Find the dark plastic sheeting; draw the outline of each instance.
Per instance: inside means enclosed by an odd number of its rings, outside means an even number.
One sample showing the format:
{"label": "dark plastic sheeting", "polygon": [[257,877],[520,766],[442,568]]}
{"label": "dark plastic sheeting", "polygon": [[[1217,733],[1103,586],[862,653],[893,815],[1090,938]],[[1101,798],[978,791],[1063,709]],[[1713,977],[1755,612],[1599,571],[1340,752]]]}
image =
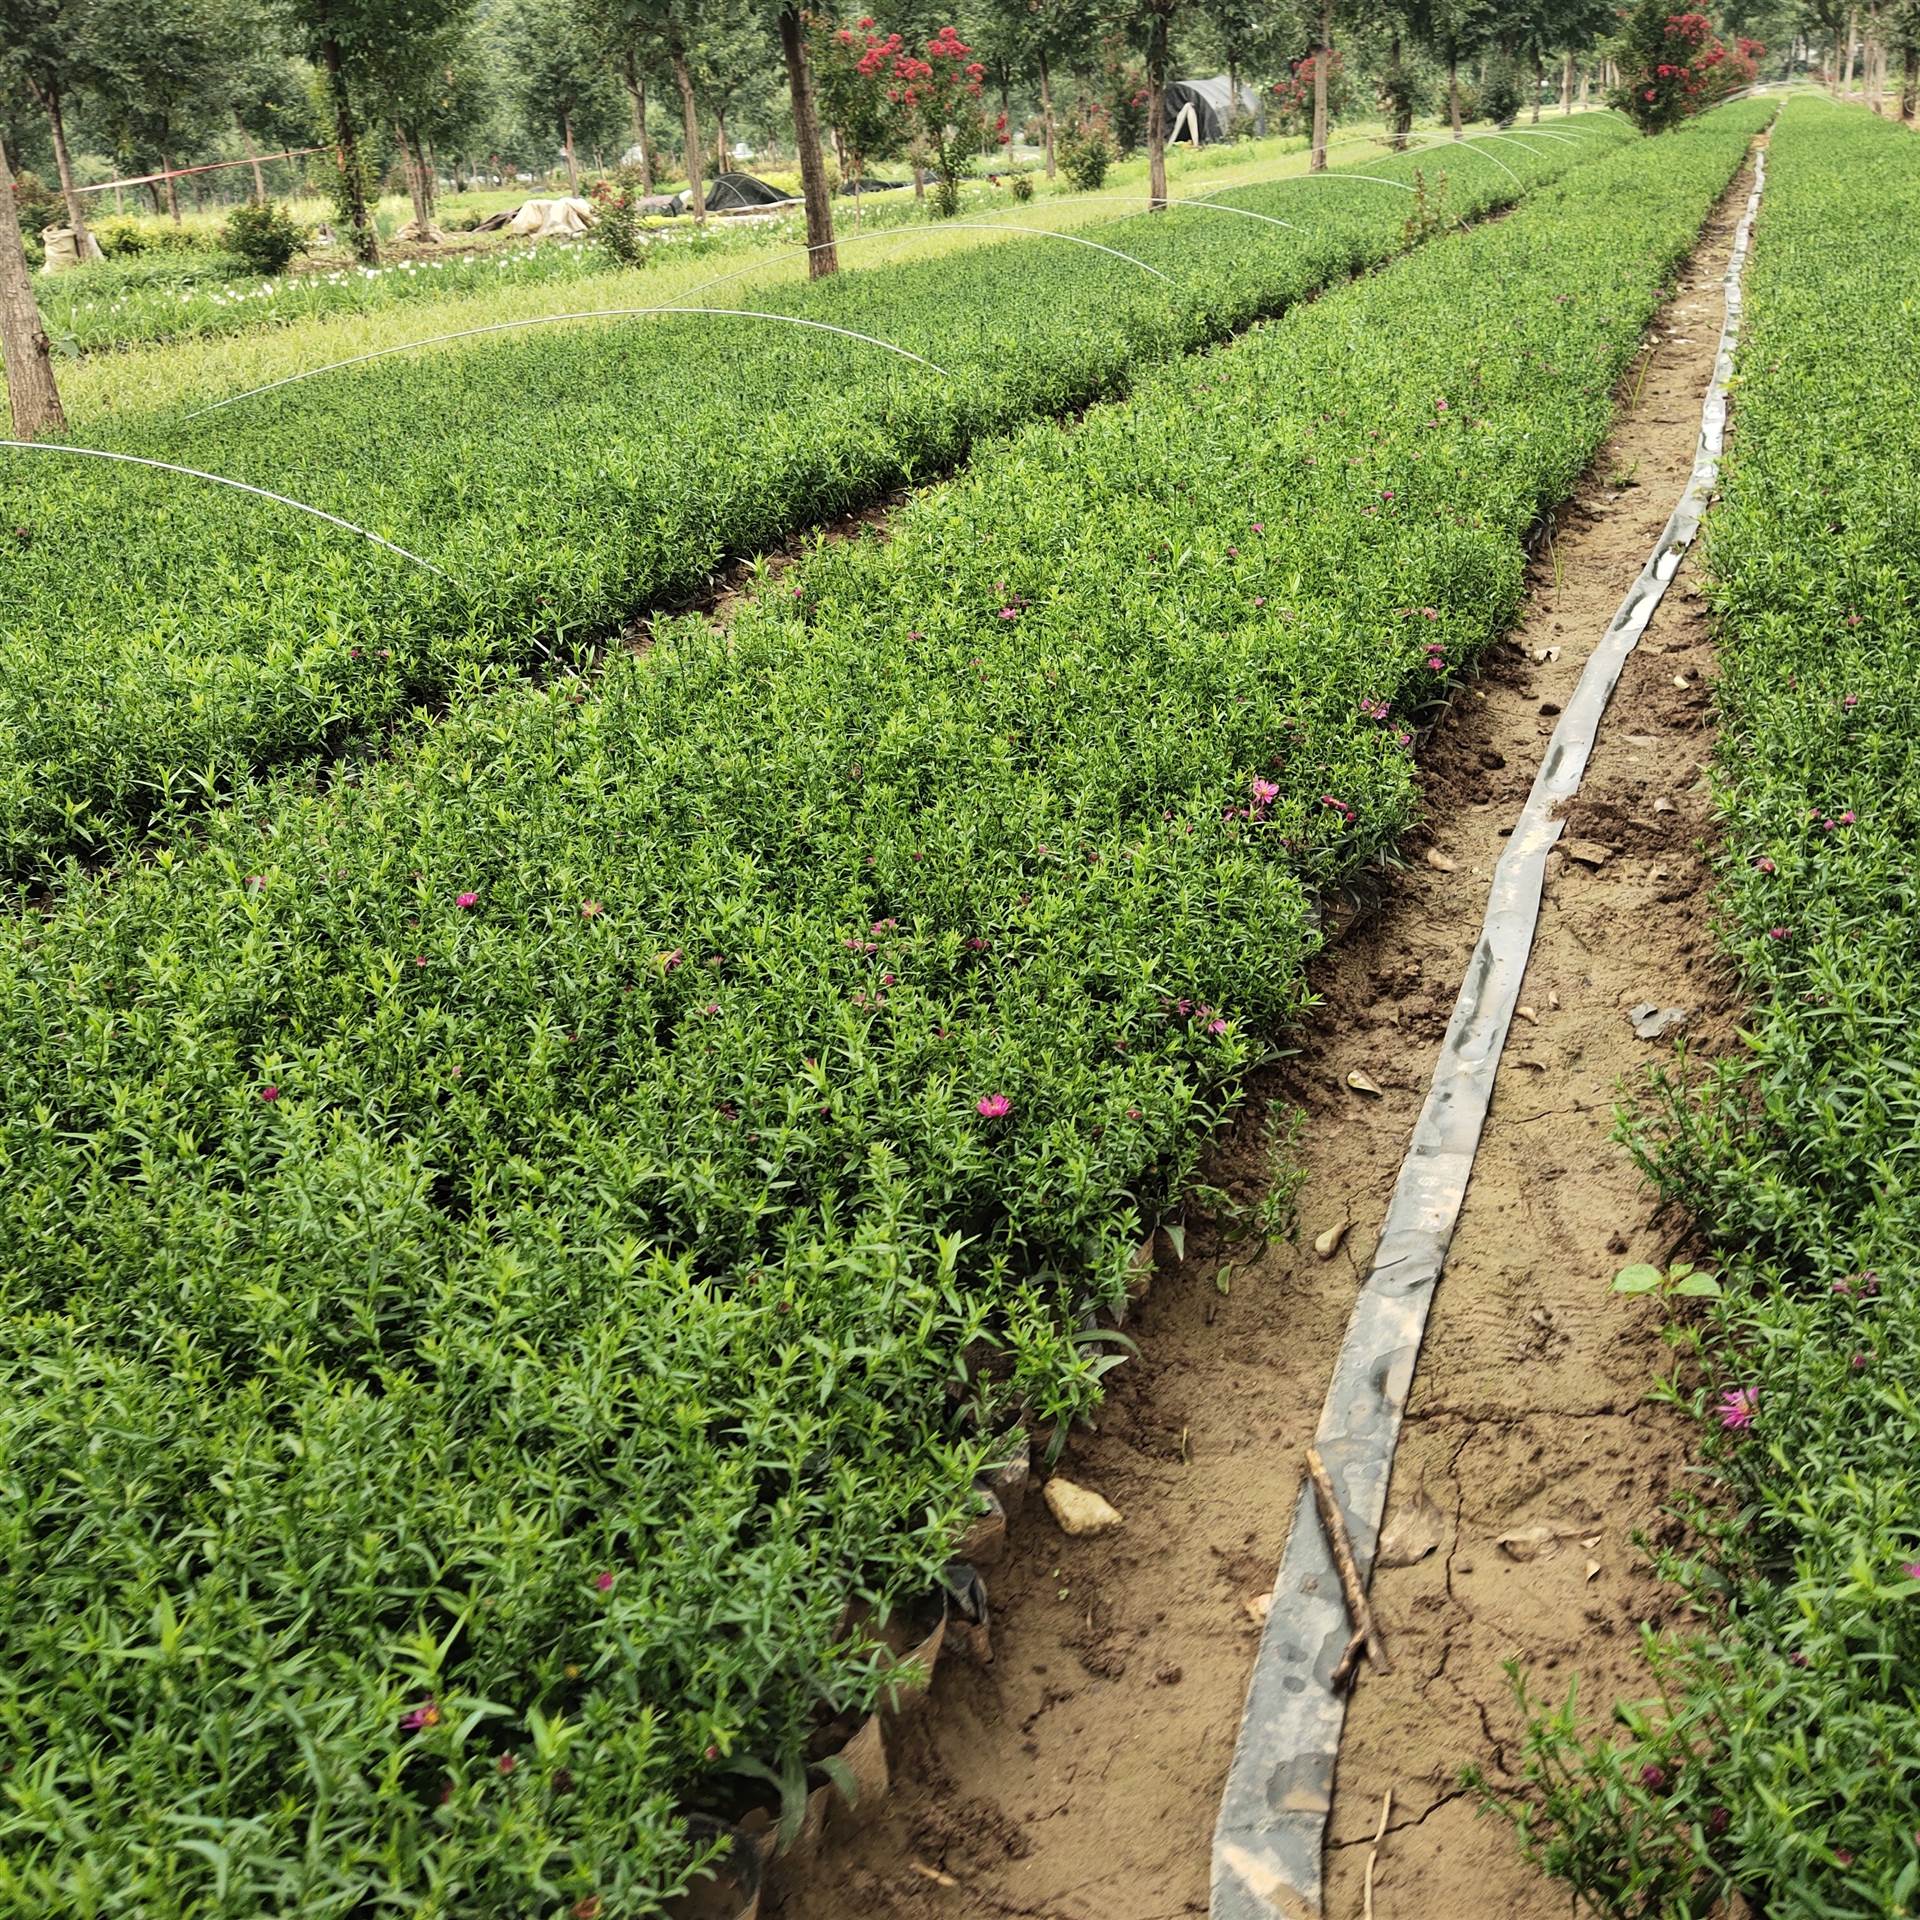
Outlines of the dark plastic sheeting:
{"label": "dark plastic sheeting", "polygon": [[[1372,1567],[1399,1432],[1432,1297],[1460,1211],[1537,922],[1547,855],[1561,834],[1557,810],[1577,793],[1612,691],[1698,530],[1717,475],[1742,301],[1741,279],[1765,178],[1762,152],[1724,281],[1725,317],[1690,481],[1635,584],[1617,610],[1558,722],[1521,816],[1496,867],[1486,917],[1335,1368],[1317,1435],[1364,1577]],[[1213,1840],[1211,1920],[1318,1920],[1322,1913],[1322,1850],[1346,1701],[1328,1682],[1351,1631],[1326,1541],[1303,1482],[1256,1662]]]}

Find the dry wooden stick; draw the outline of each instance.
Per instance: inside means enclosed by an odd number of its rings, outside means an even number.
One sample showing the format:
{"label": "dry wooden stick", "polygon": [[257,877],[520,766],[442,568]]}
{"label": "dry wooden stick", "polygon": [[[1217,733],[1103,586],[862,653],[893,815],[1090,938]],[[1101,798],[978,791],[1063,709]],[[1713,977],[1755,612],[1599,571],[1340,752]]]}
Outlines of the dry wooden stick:
{"label": "dry wooden stick", "polygon": [[1384,1674],[1392,1669],[1371,1611],[1350,1538],[1324,1461],[1316,1448],[1307,1448],[1306,1462],[1320,1517],[1340,1579],[1348,1615],[1354,1631],[1346,1649],[1329,1678],[1336,1691],[1351,1678],[1362,1650],[1376,1671]]}
{"label": "dry wooden stick", "polygon": [[1373,1896],[1375,1872],[1380,1848],[1386,1832],[1393,1804],[1393,1793],[1391,1787],[1385,1793],[1379,1823],[1365,1867],[1363,1886],[1363,1920],[1375,1920]]}

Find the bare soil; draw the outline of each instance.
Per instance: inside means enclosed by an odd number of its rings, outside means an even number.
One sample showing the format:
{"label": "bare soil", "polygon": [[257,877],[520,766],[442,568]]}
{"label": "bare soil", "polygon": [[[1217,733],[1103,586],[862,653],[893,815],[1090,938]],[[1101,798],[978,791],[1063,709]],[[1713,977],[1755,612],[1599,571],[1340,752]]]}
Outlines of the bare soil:
{"label": "bare soil", "polygon": [[[1163,1920],[1206,1912],[1209,1841],[1258,1633],[1328,1376],[1483,913],[1492,867],[1567,693],[1687,481],[1721,318],[1720,286],[1745,178],[1722,204],[1627,382],[1615,431],[1538,553],[1522,628],[1494,651],[1426,747],[1425,825],[1371,903],[1349,919],[1312,970],[1324,1008],[1259,1095],[1302,1109],[1300,1227],[1294,1244],[1241,1246],[1190,1222],[1182,1264],[1162,1242],[1160,1278],[1132,1326],[1144,1357],[1117,1371],[1096,1431],[1077,1434],[1059,1468],[1117,1505],[1125,1524],[1098,1539],[1066,1539],[1032,1496],[988,1578],[995,1612],[990,1666],[943,1661],[928,1709],[892,1727],[895,1793],[865,1826],[834,1834],[768,1901],[781,1920]],[[1412,1565],[1377,1570],[1371,1591],[1396,1664],[1358,1681],[1329,1832],[1328,1915],[1359,1916],[1363,1868],[1389,1787],[1395,1804],[1374,1880],[1379,1919],[1563,1915],[1569,1899],[1524,1866],[1503,1823],[1479,1819],[1458,1778],[1468,1763],[1511,1781],[1520,1724],[1501,1665],[1513,1657],[1554,1691],[1577,1673],[1589,1702],[1640,1690],[1635,1629],[1668,1607],[1631,1535],[1656,1528],[1685,1463],[1685,1426],[1646,1397],[1666,1358],[1650,1310],[1609,1293],[1611,1274],[1628,1259],[1664,1260],[1679,1236],[1611,1135],[1617,1095],[1671,1047],[1636,1039],[1626,1010],[1644,1001],[1687,1008],[1693,1046],[1708,1053],[1729,1040],[1734,986],[1708,925],[1709,633],[1685,570],[1624,676],[1550,876],[1532,964],[1418,1372],[1386,1522],[1423,1522],[1434,1547]],[[1252,1116],[1216,1153],[1210,1179],[1243,1193],[1265,1176]],[[1351,1230],[1329,1260],[1315,1256],[1314,1237],[1345,1221]],[[1377,1099],[1346,1087],[1352,1068],[1381,1088]],[[1546,1528],[1546,1545],[1499,1541]]]}

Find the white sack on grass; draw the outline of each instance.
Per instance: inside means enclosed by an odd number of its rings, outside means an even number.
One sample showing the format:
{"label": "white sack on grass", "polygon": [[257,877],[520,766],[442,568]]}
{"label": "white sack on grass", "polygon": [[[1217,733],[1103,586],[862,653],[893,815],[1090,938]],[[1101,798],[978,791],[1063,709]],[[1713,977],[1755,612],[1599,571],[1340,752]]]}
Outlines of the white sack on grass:
{"label": "white sack on grass", "polygon": [[510,232],[523,237],[542,238],[586,233],[597,223],[597,213],[591,202],[581,196],[555,199],[534,199],[523,203],[509,223]]}

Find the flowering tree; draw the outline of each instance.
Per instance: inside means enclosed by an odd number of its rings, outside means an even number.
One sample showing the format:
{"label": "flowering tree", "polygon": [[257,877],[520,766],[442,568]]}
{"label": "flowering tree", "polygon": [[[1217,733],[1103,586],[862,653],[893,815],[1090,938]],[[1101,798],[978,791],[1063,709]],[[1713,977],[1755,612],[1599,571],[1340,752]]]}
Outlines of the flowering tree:
{"label": "flowering tree", "polygon": [[[1291,136],[1311,129],[1313,123],[1316,83],[1317,55],[1310,54],[1293,62],[1288,76],[1273,86],[1280,129]],[[1330,50],[1327,66],[1327,110],[1330,120],[1342,119],[1350,106],[1352,92],[1340,50]]]}
{"label": "flowering tree", "polygon": [[[900,109],[938,178],[936,202],[939,213],[949,217],[958,210],[958,184],[980,144],[987,124],[981,102],[985,69],[951,25],[942,27],[920,55],[902,48],[889,51],[873,70],[888,103]],[[1003,145],[1008,138],[1003,115],[996,130]]]}
{"label": "flowering tree", "polygon": [[821,116],[838,134],[845,149],[847,173],[857,180],[868,160],[891,157],[900,151],[909,135],[908,112],[892,79],[894,63],[906,52],[900,33],[879,34],[871,17],[862,17],[852,26],[835,26],[816,17],[810,18],[809,59]]}
{"label": "flowering tree", "polygon": [[1703,12],[1669,12],[1669,0],[1641,0],[1629,15],[1613,51],[1622,81],[1609,97],[1611,105],[1627,114],[1646,132],[1663,132],[1755,78],[1757,56],[1765,50],[1759,43],[1742,39],[1731,53],[1715,34],[1709,19]]}

